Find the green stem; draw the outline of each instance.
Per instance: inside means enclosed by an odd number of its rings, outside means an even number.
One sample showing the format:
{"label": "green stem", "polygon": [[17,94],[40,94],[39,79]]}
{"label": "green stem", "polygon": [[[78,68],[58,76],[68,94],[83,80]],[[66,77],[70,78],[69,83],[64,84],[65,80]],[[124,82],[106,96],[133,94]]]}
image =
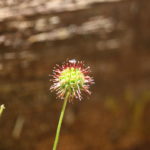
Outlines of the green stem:
{"label": "green stem", "polygon": [[66,95],[66,97],[65,97],[63,105],[60,116],[57,128],[55,139],[53,147],[53,150],[56,150],[58,144],[60,132],[61,127],[64,114],[67,103],[69,95],[69,91]]}
{"label": "green stem", "polygon": [[0,107],[0,118],[5,108],[4,104],[3,106],[2,104]]}

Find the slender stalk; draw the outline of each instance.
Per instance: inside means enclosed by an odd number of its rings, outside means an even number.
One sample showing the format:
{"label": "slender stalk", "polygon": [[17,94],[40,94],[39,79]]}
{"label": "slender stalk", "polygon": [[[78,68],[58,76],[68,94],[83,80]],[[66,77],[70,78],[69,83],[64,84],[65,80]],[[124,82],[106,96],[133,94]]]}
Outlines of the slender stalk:
{"label": "slender stalk", "polygon": [[3,106],[2,104],[0,107],[0,118],[5,108],[4,104]]}
{"label": "slender stalk", "polygon": [[53,148],[53,150],[56,150],[57,148],[58,143],[59,139],[60,131],[61,127],[64,114],[67,103],[69,95],[69,91],[66,95],[65,99],[64,100],[64,101],[61,112],[58,124],[56,134],[54,143]]}

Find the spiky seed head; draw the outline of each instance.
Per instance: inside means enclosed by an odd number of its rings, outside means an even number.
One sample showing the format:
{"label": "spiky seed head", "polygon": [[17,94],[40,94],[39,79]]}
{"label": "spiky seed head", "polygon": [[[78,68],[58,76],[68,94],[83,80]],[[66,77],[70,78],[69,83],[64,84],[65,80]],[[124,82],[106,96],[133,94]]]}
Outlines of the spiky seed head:
{"label": "spiky seed head", "polygon": [[77,61],[75,59],[67,61],[62,65],[60,66],[58,65],[54,68],[51,81],[53,82],[53,84],[50,88],[51,91],[56,91],[59,98],[64,99],[64,98],[69,91],[69,101],[73,100],[75,98],[81,100],[82,98],[82,92],[84,92],[90,94],[91,94],[90,90],[89,89],[91,84],[95,83],[94,82],[93,78],[89,76],[90,71],[90,67],[85,67],[84,63],[81,61]]}

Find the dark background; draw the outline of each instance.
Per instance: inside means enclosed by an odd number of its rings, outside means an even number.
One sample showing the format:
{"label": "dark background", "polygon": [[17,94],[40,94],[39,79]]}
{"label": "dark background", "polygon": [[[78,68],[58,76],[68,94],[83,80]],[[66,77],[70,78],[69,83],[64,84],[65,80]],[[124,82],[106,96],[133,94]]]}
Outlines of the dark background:
{"label": "dark background", "polygon": [[0,150],[51,150],[62,104],[62,100],[56,100],[55,94],[49,91],[50,84],[49,77],[55,64],[61,63],[67,59],[75,59],[85,61],[87,65],[91,66],[93,76],[96,84],[92,86],[92,95],[87,99],[80,101],[76,101],[72,104],[68,104],[63,123],[58,150],[150,150],[150,51],[150,0],[102,0],[48,0],[0,0],[0,104],[5,104],[6,108],[0,120]]}

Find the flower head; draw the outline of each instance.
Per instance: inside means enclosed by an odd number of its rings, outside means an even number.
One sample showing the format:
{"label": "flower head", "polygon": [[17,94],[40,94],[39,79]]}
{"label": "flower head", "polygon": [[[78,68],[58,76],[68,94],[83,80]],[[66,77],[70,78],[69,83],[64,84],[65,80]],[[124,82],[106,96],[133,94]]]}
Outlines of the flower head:
{"label": "flower head", "polygon": [[53,76],[52,74],[53,79],[52,80],[53,84],[50,88],[51,91],[56,91],[59,98],[64,99],[64,98],[68,92],[69,94],[69,99],[70,101],[74,98],[81,100],[82,98],[82,92],[84,92],[90,94],[91,94],[90,90],[89,89],[91,84],[95,83],[94,82],[93,78],[89,76],[90,71],[90,67],[85,67],[84,63],[81,61],[77,61],[73,59],[73,60],[66,61],[62,66],[56,65],[56,66],[53,71]]}

